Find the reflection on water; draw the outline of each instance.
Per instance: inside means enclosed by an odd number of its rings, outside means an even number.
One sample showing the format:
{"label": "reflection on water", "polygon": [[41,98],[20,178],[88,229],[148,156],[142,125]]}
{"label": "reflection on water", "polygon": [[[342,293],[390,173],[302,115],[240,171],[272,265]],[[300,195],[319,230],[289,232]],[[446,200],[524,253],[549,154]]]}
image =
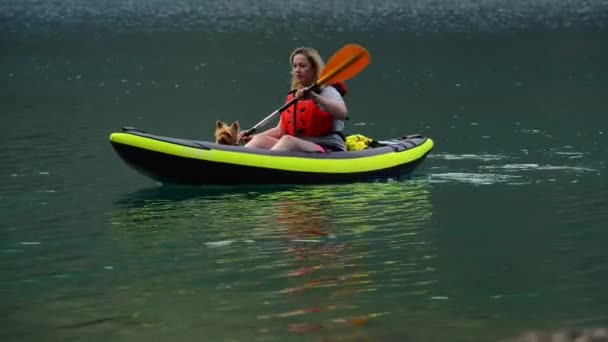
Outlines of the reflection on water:
{"label": "reflection on water", "polygon": [[[157,187],[135,192],[115,200],[102,218],[104,230],[61,230],[61,238],[20,239],[19,252],[6,248],[4,274],[14,275],[1,281],[12,295],[4,297],[4,318],[0,340],[70,340],[86,334],[89,341],[189,340],[276,340],[487,341],[517,335],[519,331],[606,325],[604,283],[608,264],[605,251],[605,185],[590,181],[542,183],[505,192],[506,183],[493,183],[480,187],[462,182],[443,183],[424,177],[401,182],[367,183],[335,186],[200,188]],[[500,215],[493,209],[497,202],[503,207]],[[63,236],[71,235],[70,245]]]}
{"label": "reflection on water", "polygon": [[[407,184],[398,182],[293,188],[257,188],[226,191],[154,190],[165,195],[148,197],[139,193],[121,200],[109,218],[113,227],[112,234],[126,263],[115,267],[120,275],[116,288],[122,299],[128,298],[130,315],[139,326],[152,325],[163,331],[175,329],[176,315],[196,326],[205,328],[205,334],[238,338],[254,334],[261,339],[271,339],[292,334],[339,340],[347,338],[375,338],[367,326],[401,308],[390,300],[398,298],[430,297],[435,273],[432,229],[430,225],[432,206],[427,183],[413,181]],[[144,313],[168,302],[172,302],[171,314],[154,317]],[[383,302],[378,301],[378,293],[383,293]]]}

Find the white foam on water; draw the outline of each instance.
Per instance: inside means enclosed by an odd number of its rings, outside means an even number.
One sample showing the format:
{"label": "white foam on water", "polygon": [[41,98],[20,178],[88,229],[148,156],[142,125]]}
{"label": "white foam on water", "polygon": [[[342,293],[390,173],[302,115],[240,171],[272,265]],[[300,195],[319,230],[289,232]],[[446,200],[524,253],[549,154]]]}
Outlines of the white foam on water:
{"label": "white foam on water", "polygon": [[559,166],[551,165],[545,165],[535,164],[529,163],[531,164],[514,164],[496,165],[480,166],[480,169],[486,169],[493,170],[498,169],[510,171],[524,171],[529,170],[550,171],[561,170],[566,171],[589,172],[594,172],[598,170],[596,169],[579,166],[571,166],[563,165]]}
{"label": "white foam on water", "polygon": [[221,240],[223,241],[207,242],[204,244],[208,246],[213,248],[217,247],[221,247],[228,246],[235,242],[234,240]]}
{"label": "white foam on water", "polygon": [[507,157],[502,155],[484,154],[479,155],[477,154],[435,154],[428,157],[430,158],[434,158],[448,160],[474,160],[489,161],[505,159]]}
{"label": "white foam on water", "polygon": [[489,185],[499,183],[503,183],[516,180],[520,178],[520,176],[506,175],[496,174],[488,173],[490,174],[472,173],[450,173],[432,174],[430,178],[432,183],[443,183],[453,181],[457,182],[473,184],[478,185]]}
{"label": "white foam on water", "polygon": [[562,170],[571,171],[590,172],[594,172],[599,170],[591,168],[586,167],[574,166],[561,166],[545,165],[538,168],[540,170]]}
{"label": "white foam on water", "polygon": [[533,183],[532,181],[523,181],[519,182],[510,182],[507,184],[515,186],[529,185]]}
{"label": "white foam on water", "polygon": [[553,153],[556,155],[574,156],[582,156],[586,153],[580,152],[563,152],[557,151]]}
{"label": "white foam on water", "polygon": [[538,129],[523,129],[519,131],[523,133],[534,134],[545,134],[545,132]]}
{"label": "white foam on water", "polygon": [[508,164],[504,165],[498,165],[480,166],[480,169],[495,169],[514,170],[522,170],[537,169],[539,166],[539,164]]}

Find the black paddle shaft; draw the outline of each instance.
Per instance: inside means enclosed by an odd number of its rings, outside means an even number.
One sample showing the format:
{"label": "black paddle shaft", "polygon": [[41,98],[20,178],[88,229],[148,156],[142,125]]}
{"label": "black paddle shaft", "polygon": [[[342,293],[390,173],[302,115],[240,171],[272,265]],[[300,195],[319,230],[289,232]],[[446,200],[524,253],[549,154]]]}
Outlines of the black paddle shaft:
{"label": "black paddle shaft", "polygon": [[[289,101],[269,115],[253,127],[250,129],[243,132],[241,136],[247,136],[251,135],[255,133],[259,127],[264,125],[292,105],[300,99],[294,97]],[[310,91],[319,89],[316,83],[311,87],[306,90],[306,93]]]}

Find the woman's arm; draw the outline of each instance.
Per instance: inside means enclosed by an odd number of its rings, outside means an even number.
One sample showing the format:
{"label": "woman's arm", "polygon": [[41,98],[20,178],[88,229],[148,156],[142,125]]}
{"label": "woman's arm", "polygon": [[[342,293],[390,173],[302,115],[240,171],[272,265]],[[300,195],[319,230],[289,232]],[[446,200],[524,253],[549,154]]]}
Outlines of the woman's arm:
{"label": "woman's arm", "polygon": [[336,119],[343,120],[348,117],[348,111],[344,101],[340,100],[331,100],[321,95],[314,92],[311,92],[313,98],[316,103],[320,105]]}
{"label": "woman's arm", "polygon": [[[279,139],[284,133],[282,129],[281,122],[279,121],[278,125],[274,127],[260,133],[256,134],[255,135],[258,136],[268,136],[272,137],[276,139]],[[252,139],[254,135],[243,135],[245,131],[241,131],[241,139],[244,141],[248,141]]]}
{"label": "woman's arm", "polygon": [[[341,96],[334,88],[330,87],[328,88],[324,88],[321,92],[321,94],[318,94],[313,91],[308,92],[307,96],[311,96],[314,101],[333,116],[335,119],[342,120],[346,119],[348,116],[348,111],[346,106]],[[301,98],[304,96],[305,91],[308,91],[308,88],[298,89],[294,97]]]}

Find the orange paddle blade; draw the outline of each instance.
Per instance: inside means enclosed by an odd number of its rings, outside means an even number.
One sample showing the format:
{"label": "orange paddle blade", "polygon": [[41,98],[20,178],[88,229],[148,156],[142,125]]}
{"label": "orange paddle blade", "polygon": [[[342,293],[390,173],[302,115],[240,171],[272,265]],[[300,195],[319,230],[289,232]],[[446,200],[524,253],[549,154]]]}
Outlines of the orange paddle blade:
{"label": "orange paddle blade", "polygon": [[361,46],[356,44],[347,44],[332,56],[325,67],[317,83],[319,85],[325,85],[343,82],[356,76],[360,72],[367,67],[371,60],[371,56],[367,50]]}

